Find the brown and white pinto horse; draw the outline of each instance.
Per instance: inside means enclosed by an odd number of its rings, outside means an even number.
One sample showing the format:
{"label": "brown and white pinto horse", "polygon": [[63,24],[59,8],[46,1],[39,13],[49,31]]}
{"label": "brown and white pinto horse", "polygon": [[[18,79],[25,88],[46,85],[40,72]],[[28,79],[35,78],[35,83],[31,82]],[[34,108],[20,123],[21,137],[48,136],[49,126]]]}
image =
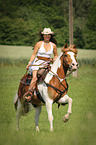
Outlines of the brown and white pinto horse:
{"label": "brown and white pinto horse", "polygon": [[[41,112],[42,106],[45,103],[47,109],[48,117],[50,124],[50,131],[54,130],[53,129],[53,121],[52,108],[52,104],[55,102],[59,104],[68,104],[68,108],[67,112],[63,118],[63,121],[66,122],[68,121],[69,117],[72,112],[72,99],[67,95],[68,87],[66,80],[66,78],[67,70],[71,71],[71,72],[76,70],[78,68],[78,64],[76,58],[77,51],[75,45],[70,45],[68,48],[67,44],[62,48],[62,52],[61,53],[52,65],[51,68],[51,69],[47,74],[43,82],[37,85],[39,91],[44,101],[44,102],[41,101],[37,96],[37,95],[32,96],[32,98],[30,102],[34,107],[35,105],[35,119],[36,131],[39,131],[38,123],[39,121],[39,116]],[[28,112],[28,108],[27,108],[27,111],[26,110],[25,104],[27,103],[27,106],[28,107],[28,102],[25,102],[23,96],[26,91],[27,91],[29,86],[23,85],[21,81],[20,83],[17,95],[16,95],[14,104],[17,108],[17,130],[19,127],[19,120],[21,116]],[[25,77],[24,75],[23,79]],[[19,93],[22,92],[21,94]],[[16,105],[17,103],[17,107]]]}

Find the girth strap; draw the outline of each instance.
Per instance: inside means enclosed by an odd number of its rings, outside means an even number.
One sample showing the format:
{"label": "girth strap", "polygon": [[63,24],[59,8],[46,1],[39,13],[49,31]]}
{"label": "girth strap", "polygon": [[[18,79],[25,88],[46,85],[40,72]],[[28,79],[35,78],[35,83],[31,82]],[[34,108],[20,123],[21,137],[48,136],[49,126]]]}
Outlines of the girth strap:
{"label": "girth strap", "polygon": [[38,96],[39,100],[43,102],[44,104],[45,102],[40,93],[39,90],[36,90],[37,98]]}
{"label": "girth strap", "polygon": [[59,89],[55,87],[48,83],[47,84],[44,80],[44,83],[48,86],[46,87],[50,87],[54,89],[58,94],[58,95],[55,100],[54,103],[58,101],[61,97],[68,89],[68,85],[67,83],[67,88],[64,86],[65,89],[62,91]]}

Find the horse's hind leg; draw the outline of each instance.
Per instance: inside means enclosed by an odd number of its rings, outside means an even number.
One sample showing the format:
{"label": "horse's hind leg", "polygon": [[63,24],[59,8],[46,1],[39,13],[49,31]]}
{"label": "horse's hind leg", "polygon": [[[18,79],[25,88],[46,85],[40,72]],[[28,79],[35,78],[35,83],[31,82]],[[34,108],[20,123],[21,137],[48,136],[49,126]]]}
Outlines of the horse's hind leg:
{"label": "horse's hind leg", "polygon": [[65,96],[63,97],[57,102],[61,104],[68,103],[68,107],[67,114],[65,114],[64,118],[63,116],[63,121],[66,122],[69,120],[69,117],[72,112],[72,99],[66,94],[67,95],[63,95]]}
{"label": "horse's hind leg", "polygon": [[38,124],[39,120],[39,116],[41,112],[42,108],[43,107],[39,106],[35,108],[35,115],[34,119],[36,128],[36,131],[39,131],[39,127]]}
{"label": "horse's hind leg", "polygon": [[21,111],[20,107],[21,109],[21,105],[20,102],[18,98],[18,94],[17,92],[14,99],[14,103],[13,101],[15,109],[17,112],[17,132],[19,128],[19,122],[21,115],[20,111]]}
{"label": "horse's hind leg", "polygon": [[17,113],[17,132],[19,129],[19,121],[21,117],[22,113],[22,103],[21,105],[19,98],[18,100]]}

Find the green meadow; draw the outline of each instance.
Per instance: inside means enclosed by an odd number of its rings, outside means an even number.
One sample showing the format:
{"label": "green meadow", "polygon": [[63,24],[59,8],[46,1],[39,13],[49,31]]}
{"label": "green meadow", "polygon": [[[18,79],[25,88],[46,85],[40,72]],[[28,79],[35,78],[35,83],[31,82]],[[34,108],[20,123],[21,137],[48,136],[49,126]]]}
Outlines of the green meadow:
{"label": "green meadow", "polygon": [[[72,115],[67,123],[63,123],[62,119],[66,112],[69,105],[62,106],[58,109],[57,104],[53,104],[53,111],[54,121],[53,123],[54,127],[54,131],[52,132],[49,131],[49,123],[46,108],[44,105],[42,108],[42,112],[41,112],[39,124],[40,132],[36,132],[35,129],[34,118],[35,110],[30,111],[27,116],[21,117],[20,124],[20,129],[17,133],[16,128],[16,112],[14,108],[13,101],[19,85],[19,81],[26,71],[26,65],[31,55],[32,51],[32,47],[10,46],[0,46],[0,59],[1,63],[0,68],[0,144],[3,145],[27,145],[25,144],[32,145],[45,145],[43,144],[49,145],[53,144],[54,145],[96,145],[96,64],[95,66],[96,58],[96,50],[82,50],[78,49],[78,59],[81,63],[78,71],[78,78],[74,78],[71,74],[67,79],[69,85],[69,89],[68,94],[73,100]],[[58,47],[58,53],[60,53],[60,49]],[[21,63],[22,58],[23,62]]]}
{"label": "green meadow", "polygon": [[[32,48],[34,47],[28,46],[12,46],[4,45],[0,45],[0,58],[4,58],[15,59],[22,59],[20,58],[25,59],[23,58],[28,59],[29,59],[33,51]],[[93,50],[89,49],[91,50],[83,49],[77,49],[78,51],[78,59],[96,59],[96,50]],[[58,54],[60,54],[61,50],[61,48],[57,48]]]}

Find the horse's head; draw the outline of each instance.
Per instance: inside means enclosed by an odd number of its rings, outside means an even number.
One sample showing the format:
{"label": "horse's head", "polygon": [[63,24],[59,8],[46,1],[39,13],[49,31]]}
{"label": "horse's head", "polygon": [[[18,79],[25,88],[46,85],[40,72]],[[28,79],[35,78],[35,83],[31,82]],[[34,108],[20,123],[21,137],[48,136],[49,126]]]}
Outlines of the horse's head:
{"label": "horse's head", "polygon": [[76,45],[71,45],[68,47],[66,43],[65,45],[61,50],[63,53],[63,60],[64,66],[68,68],[68,69],[73,71],[78,70],[76,69],[80,66],[79,65],[77,62],[76,56],[78,52],[76,48]]}

